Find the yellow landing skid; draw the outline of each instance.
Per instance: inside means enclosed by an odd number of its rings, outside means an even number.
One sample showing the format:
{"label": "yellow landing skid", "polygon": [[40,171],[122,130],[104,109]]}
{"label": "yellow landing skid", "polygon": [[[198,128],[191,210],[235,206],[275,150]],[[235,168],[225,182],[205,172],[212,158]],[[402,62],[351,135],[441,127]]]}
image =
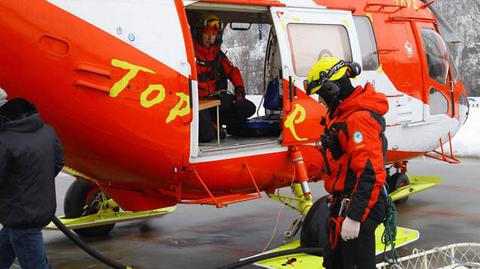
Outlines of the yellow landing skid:
{"label": "yellow landing skid", "polygon": [[410,184],[402,187],[391,193],[390,194],[391,197],[393,201],[399,200],[404,198],[415,193],[423,191],[427,189],[431,188],[440,183],[441,179],[439,177],[417,176],[409,176]]}
{"label": "yellow landing skid", "polygon": [[[176,210],[176,206],[163,208],[147,211],[133,212],[129,211],[115,212],[111,211],[106,213],[100,214],[90,215],[78,218],[68,219],[61,217],[59,218],[62,223],[70,229],[86,228],[105,225],[117,223],[137,220],[141,220],[158,217],[168,214]],[[58,229],[52,222],[44,229],[53,230]]]}
{"label": "yellow landing skid", "polygon": [[[295,254],[275,258],[256,263],[255,265],[263,268],[278,269],[282,268],[313,269],[323,269],[322,262],[323,264],[323,258],[318,256],[303,254]],[[405,228],[397,227],[397,233],[396,246],[399,247],[415,241],[419,238],[419,231]],[[381,254],[384,250],[384,246],[381,242],[381,237],[384,230],[383,224],[377,228],[375,233],[376,241],[376,255]],[[300,241],[296,240],[288,244],[273,250],[266,252],[267,253],[298,248],[300,245]],[[258,255],[265,254],[266,253],[262,253]]]}

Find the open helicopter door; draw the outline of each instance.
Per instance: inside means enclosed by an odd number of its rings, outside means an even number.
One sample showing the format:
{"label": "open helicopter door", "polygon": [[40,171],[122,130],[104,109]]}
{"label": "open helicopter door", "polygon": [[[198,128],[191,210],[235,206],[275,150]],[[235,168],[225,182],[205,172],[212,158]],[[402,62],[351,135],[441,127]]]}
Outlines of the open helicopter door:
{"label": "open helicopter door", "polygon": [[326,114],[326,107],[318,101],[318,95],[307,96],[303,86],[303,82],[313,64],[319,59],[325,56],[334,56],[347,61],[352,61],[362,64],[361,55],[356,28],[350,11],[329,10],[320,8],[297,8],[271,7],[271,13],[279,44],[281,56],[284,93],[283,145],[301,144],[315,142],[323,132],[323,128],[320,124],[320,119]]}

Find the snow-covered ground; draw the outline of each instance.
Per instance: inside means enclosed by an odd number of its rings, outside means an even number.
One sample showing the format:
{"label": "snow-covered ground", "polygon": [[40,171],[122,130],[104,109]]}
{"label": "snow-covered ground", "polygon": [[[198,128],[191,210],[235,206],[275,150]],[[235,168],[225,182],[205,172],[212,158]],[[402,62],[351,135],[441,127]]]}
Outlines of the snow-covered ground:
{"label": "snow-covered ground", "polygon": [[[464,126],[460,130],[454,137],[452,140],[454,153],[455,157],[463,157],[480,158],[480,97],[469,97],[470,107],[470,111],[468,119]],[[260,103],[262,96],[260,95],[250,95],[246,97],[256,104],[258,109],[258,104]],[[263,106],[260,110],[260,115],[264,114]],[[256,118],[256,115],[252,116]],[[448,147],[448,143],[446,146]]]}

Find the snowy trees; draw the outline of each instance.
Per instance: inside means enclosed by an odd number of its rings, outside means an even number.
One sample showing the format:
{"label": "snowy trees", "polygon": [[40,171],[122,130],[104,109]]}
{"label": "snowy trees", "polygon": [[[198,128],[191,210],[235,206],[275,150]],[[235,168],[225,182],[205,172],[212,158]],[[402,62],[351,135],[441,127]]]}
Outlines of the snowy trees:
{"label": "snowy trees", "polygon": [[461,40],[461,44],[450,45],[452,49],[453,55],[461,76],[462,81],[469,91],[469,95],[476,96],[480,96],[480,17],[477,15],[480,14],[480,1],[460,0],[438,0],[434,5],[447,22],[457,31],[457,37]]}
{"label": "snowy trees", "polygon": [[247,94],[263,94],[264,62],[265,58],[267,41],[270,27],[267,25],[252,24],[249,30],[239,31],[241,30],[232,30],[228,25],[225,29],[223,39],[222,50],[227,53],[227,55],[234,65],[235,65],[239,68],[247,90]]}

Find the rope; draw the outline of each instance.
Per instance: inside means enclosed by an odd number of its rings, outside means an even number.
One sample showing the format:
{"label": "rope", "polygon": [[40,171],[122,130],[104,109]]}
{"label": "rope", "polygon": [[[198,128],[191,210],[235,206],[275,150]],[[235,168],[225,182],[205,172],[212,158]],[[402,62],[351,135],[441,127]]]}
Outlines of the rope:
{"label": "rope", "polygon": [[263,249],[262,252],[265,252],[268,248],[273,240],[275,236],[276,232],[282,212],[285,206],[283,205],[282,205],[277,215],[276,221],[272,232],[271,237]]}
{"label": "rope", "polygon": [[[396,266],[393,268],[397,268],[398,262],[398,254],[395,247],[395,243],[397,232],[397,215],[396,211],[395,206],[391,198],[388,194],[385,186],[383,186],[383,192],[386,198],[386,204],[387,202],[386,210],[386,214],[384,222],[384,227],[385,227],[384,231],[382,235],[382,242],[384,245],[384,261],[391,266]],[[390,245],[391,246],[390,251],[387,251],[387,247]],[[387,253],[390,252],[390,255]]]}

